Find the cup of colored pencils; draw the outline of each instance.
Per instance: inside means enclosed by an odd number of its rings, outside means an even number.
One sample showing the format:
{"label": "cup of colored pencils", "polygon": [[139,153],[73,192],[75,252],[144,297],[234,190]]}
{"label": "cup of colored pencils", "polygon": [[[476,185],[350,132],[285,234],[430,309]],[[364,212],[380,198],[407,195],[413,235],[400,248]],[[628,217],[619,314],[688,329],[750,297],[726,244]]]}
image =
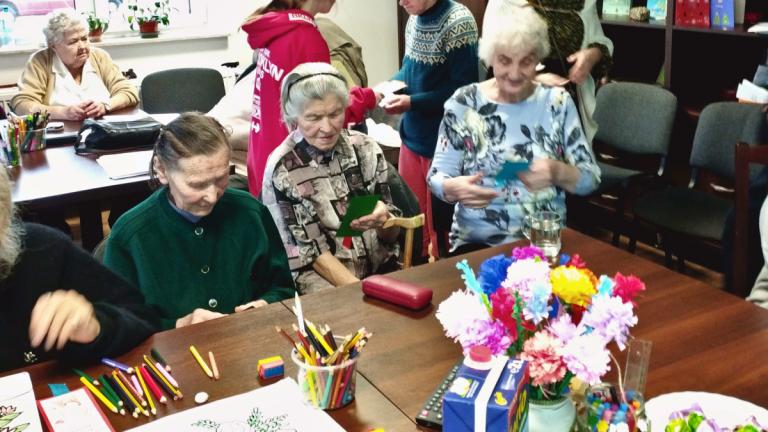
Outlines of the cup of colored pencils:
{"label": "cup of colored pencils", "polygon": [[27,152],[42,150],[46,148],[46,127],[48,123],[49,114],[45,112],[41,113],[40,112],[23,116],[10,115],[8,119],[8,138],[12,141],[16,151]]}
{"label": "cup of colored pencils", "polygon": [[356,364],[361,350],[372,335],[362,328],[355,333],[344,337],[334,337],[329,327],[317,327],[309,321],[305,321],[304,329],[294,327],[294,332],[297,338],[296,342],[281,329],[277,329],[293,342],[291,358],[298,367],[297,381],[304,396],[310,404],[320,409],[329,410],[340,408],[347,405],[354,399],[356,382]]}

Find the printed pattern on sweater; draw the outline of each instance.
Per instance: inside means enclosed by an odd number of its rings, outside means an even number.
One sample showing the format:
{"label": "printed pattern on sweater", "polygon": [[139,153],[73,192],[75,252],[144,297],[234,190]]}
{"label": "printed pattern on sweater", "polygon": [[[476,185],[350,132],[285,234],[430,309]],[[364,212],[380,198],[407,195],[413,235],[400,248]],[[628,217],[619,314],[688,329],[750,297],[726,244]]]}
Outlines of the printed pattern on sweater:
{"label": "printed pattern on sweater", "polygon": [[426,23],[417,22],[418,17],[412,15],[408,21],[405,32],[406,42],[406,51],[405,56],[412,58],[416,61],[432,65],[446,62],[447,54],[451,51],[477,42],[478,31],[474,18],[468,9],[459,4],[453,4],[449,11],[438,20]]}

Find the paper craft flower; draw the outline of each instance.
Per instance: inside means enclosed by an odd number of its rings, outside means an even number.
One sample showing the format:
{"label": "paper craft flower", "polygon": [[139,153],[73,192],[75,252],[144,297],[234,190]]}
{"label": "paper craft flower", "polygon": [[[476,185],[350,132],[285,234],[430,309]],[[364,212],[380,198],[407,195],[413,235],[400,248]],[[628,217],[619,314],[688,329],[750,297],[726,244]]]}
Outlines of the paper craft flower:
{"label": "paper craft flower", "polygon": [[495,354],[505,353],[529,361],[533,389],[530,397],[537,399],[550,399],[561,397],[567,390],[571,378],[576,377],[585,383],[596,384],[610,368],[611,357],[608,345],[615,342],[619,349],[624,350],[632,327],[637,324],[634,299],[646,288],[643,282],[634,276],[617,273],[614,278],[604,275],[597,278],[578,255],[565,256],[558,267],[550,268],[541,250],[532,247],[514,248],[510,256],[497,255],[482,263],[477,277],[465,260],[457,264],[462,273],[466,288],[455,292],[439,305],[436,315],[448,336],[461,344],[465,352],[477,345],[487,346]]}

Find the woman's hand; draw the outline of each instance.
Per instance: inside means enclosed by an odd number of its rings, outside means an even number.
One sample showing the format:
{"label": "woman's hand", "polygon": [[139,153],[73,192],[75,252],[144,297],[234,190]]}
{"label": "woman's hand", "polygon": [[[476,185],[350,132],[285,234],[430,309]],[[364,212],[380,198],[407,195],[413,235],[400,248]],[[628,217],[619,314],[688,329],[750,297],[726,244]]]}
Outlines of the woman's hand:
{"label": "woman's hand", "polygon": [[535,81],[548,86],[553,87],[558,87],[566,85],[569,81],[569,79],[553,73],[542,73],[535,76]]}
{"label": "woman's hand", "polygon": [[176,321],[176,328],[182,327],[222,317],[227,315],[221,313],[215,312],[200,308],[197,308],[191,313],[181,318]]}
{"label": "woman's hand", "polygon": [[106,113],[106,108],[103,103],[89,100],[81,103],[80,106],[84,111],[87,118],[99,118],[103,117]]}
{"label": "woman's hand", "polygon": [[532,161],[528,170],[518,173],[518,177],[530,192],[535,192],[548,187],[554,186],[562,188],[569,192],[573,192],[579,180],[581,173],[577,167],[558,161],[551,159],[537,159]]}
{"label": "woman's hand", "polygon": [[408,95],[394,95],[385,99],[385,104],[383,108],[385,109],[386,113],[392,115],[397,114],[401,114],[411,109],[411,97]]}
{"label": "woman's hand", "polygon": [[235,310],[236,313],[245,311],[245,310],[258,308],[264,306],[268,304],[265,300],[259,299],[260,300],[253,301],[236,307]]}
{"label": "woman's hand", "polygon": [[363,232],[368,230],[382,227],[386,221],[391,217],[386,206],[382,201],[378,201],[372,213],[368,215],[355,219],[350,222],[350,228],[354,229],[354,230]]}
{"label": "woman's hand", "polygon": [[38,347],[45,340],[44,350],[49,351],[55,346],[57,350],[61,350],[69,341],[85,344],[93,342],[98,336],[101,330],[100,324],[95,315],[92,304],[83,296],[74,290],[58,290],[53,292],[45,293],[38,299],[31,313],[29,332],[31,347]]}
{"label": "woman's hand", "polygon": [[582,84],[588,77],[592,69],[602,58],[602,52],[597,48],[592,47],[592,48],[583,49],[576,52],[567,57],[568,62],[573,64],[569,71],[569,77],[570,81],[576,84]]}
{"label": "woman's hand", "polygon": [[466,207],[471,208],[483,208],[488,206],[499,194],[496,190],[477,185],[482,182],[483,176],[480,172],[470,176],[460,176],[444,180],[443,187],[444,194],[446,199],[451,202],[459,202]]}
{"label": "woman's hand", "polygon": [[80,121],[84,120],[87,116],[84,108],[82,103],[79,104],[61,107],[58,107],[58,115],[55,116],[55,118],[63,120]]}

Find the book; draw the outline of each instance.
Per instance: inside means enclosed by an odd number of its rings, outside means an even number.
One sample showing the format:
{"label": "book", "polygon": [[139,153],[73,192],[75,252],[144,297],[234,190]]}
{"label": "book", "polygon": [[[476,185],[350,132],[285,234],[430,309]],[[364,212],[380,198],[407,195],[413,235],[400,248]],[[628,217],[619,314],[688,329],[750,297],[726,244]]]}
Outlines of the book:
{"label": "book", "polygon": [[602,7],[602,15],[628,16],[631,3],[631,0],[604,0]]}
{"label": "book", "polygon": [[22,372],[15,374],[0,378],[0,431],[4,431],[15,432],[19,431],[32,432],[41,432],[43,431],[38,414],[33,387],[30,376],[27,372]]}
{"label": "book", "polygon": [[98,432],[115,432],[111,425],[93,397],[85,388],[79,388],[68,393],[37,401],[41,416],[45,422],[48,430],[52,432],[77,432],[81,431]]}
{"label": "book", "polygon": [[712,28],[718,28],[726,30],[733,29],[735,22],[735,17],[734,0],[711,0],[711,24]]}
{"label": "book", "polygon": [[667,13],[667,0],[647,0],[647,7],[650,12],[650,16],[652,20],[665,20]]}

